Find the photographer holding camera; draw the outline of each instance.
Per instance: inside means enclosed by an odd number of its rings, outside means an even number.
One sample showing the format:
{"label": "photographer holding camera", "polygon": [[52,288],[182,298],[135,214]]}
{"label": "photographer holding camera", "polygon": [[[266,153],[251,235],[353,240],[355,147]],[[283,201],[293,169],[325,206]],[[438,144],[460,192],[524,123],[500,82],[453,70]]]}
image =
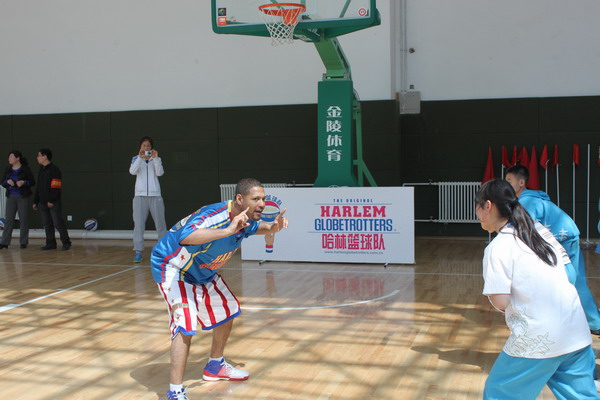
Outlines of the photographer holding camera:
{"label": "photographer holding camera", "polygon": [[134,227],[133,238],[135,255],[133,260],[136,264],[143,260],[142,253],[144,249],[144,234],[146,221],[149,213],[151,214],[157,231],[159,240],[166,234],[165,209],[158,178],[164,174],[162,163],[157,151],[153,147],[153,142],[150,137],[145,136],[140,139],[140,147],[138,155],[133,157],[129,171],[131,175],[136,175],[135,192],[133,202],[133,213]]}

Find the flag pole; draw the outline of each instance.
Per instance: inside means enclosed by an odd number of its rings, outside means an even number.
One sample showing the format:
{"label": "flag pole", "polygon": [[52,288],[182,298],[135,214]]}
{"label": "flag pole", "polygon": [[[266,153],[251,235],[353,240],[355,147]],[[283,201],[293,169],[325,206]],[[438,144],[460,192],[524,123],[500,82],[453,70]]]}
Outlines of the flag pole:
{"label": "flag pole", "polygon": [[575,189],[576,184],[575,179],[576,181],[575,167],[576,165],[574,161],[573,161],[572,165],[573,171],[572,169],[573,181],[572,186],[573,184],[572,195],[573,200],[572,209],[572,217],[575,222],[575,211],[576,213],[575,206],[575,196],[576,198]]}
{"label": "flag pole", "polygon": [[590,174],[591,170],[590,168],[591,146],[589,143],[587,146],[587,188],[586,211],[586,244],[590,244],[589,240],[590,218]]}
{"label": "flag pole", "polygon": [[548,162],[550,161],[546,161],[545,172],[545,192],[548,193]]}
{"label": "flag pole", "polygon": [[560,195],[559,176],[559,168],[560,164],[556,164],[556,172],[557,190],[557,206],[560,207]]}

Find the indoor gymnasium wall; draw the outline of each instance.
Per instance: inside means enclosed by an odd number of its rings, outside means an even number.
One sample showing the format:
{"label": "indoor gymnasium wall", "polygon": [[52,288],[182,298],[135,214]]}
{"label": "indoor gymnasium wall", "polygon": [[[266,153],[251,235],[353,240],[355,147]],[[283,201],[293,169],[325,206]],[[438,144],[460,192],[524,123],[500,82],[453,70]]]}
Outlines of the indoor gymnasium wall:
{"label": "indoor gymnasium wall", "polygon": [[[161,180],[169,225],[204,203],[219,200],[218,183],[234,183],[242,172],[268,182],[312,183],[316,176],[316,115],[317,83],[325,70],[313,46],[302,42],[271,48],[269,39],[212,33],[209,1],[110,0],[92,3],[72,0],[1,2],[0,8],[0,156],[17,147],[35,164],[35,152],[41,147],[51,147],[65,176],[65,214],[73,215],[71,229],[80,229],[85,218],[96,217],[102,229],[132,229],[131,201],[135,179],[126,172],[140,136],[152,135],[164,161],[166,173]],[[499,145],[532,145],[559,144],[562,159],[568,160],[572,143],[598,145],[600,79],[600,53],[588,50],[589,38],[600,36],[600,27],[595,20],[600,4],[593,0],[566,3],[561,0],[502,1],[482,0],[377,0],[383,24],[339,38],[352,67],[354,84],[363,102],[365,160],[379,185],[389,186],[429,180],[480,181],[489,145],[493,146],[496,166],[500,160]],[[482,235],[475,225],[418,223],[417,234]],[[420,115],[399,115],[396,91],[418,90],[422,98]],[[570,170],[561,168],[561,206],[570,211]],[[585,182],[577,175],[577,223],[584,226]],[[417,217],[429,217],[436,202],[431,193],[417,199]],[[592,183],[592,201],[598,197],[598,176]],[[598,211],[592,202],[591,219],[597,221]],[[41,227],[38,215],[34,213],[33,227]],[[406,19],[405,32],[399,21]]]}
{"label": "indoor gymnasium wall", "polygon": [[[220,201],[219,184],[234,183],[244,177],[255,177],[266,183],[286,183],[313,184],[317,174],[316,135],[317,105],[302,105],[240,107],[88,113],[0,116],[0,146],[7,154],[12,149],[20,149],[35,171],[39,170],[34,156],[41,147],[50,147],[54,154],[54,161],[63,171],[63,211],[74,219],[66,225],[72,229],[81,229],[86,218],[97,218],[101,229],[132,229],[132,201],[135,178],[127,172],[132,158],[137,152],[139,138],[145,135],[152,136],[166,171],[160,179],[162,193],[166,207],[166,219],[169,225],[203,205]],[[394,101],[373,101],[362,104],[365,121],[364,132],[365,161],[381,186],[397,185],[401,181],[397,107]],[[41,228],[41,220],[38,213],[32,213],[32,227]],[[148,228],[154,228],[149,218]]]}
{"label": "indoor gymnasium wall", "polygon": [[[324,67],[313,44],[298,41],[288,46],[272,46],[269,38],[238,35],[219,35],[212,32],[210,0],[114,0],[92,1],[68,0],[24,0],[0,2],[0,115],[199,108],[316,103],[317,83],[322,77]],[[394,89],[391,56],[391,27],[390,0],[379,0],[377,4],[382,13],[382,25],[339,38],[345,53],[350,62],[356,89],[363,100],[394,99]]]}
{"label": "indoor gymnasium wall", "polygon": [[[558,144],[559,162],[560,207],[572,216],[573,200],[573,173],[572,152],[574,143],[580,145],[580,165],[576,169],[575,187],[576,221],[583,237],[587,237],[587,144],[591,144],[590,165],[590,231],[589,236],[597,239],[598,205],[600,194],[600,168],[597,164],[600,139],[600,96],[570,97],[429,101],[421,103],[421,113],[417,115],[403,115],[401,119],[401,164],[403,182],[482,181],[489,148],[491,145],[496,177],[501,177],[501,146],[506,145],[511,159],[513,146],[517,145],[519,152],[524,145],[528,152],[535,146],[538,160],[544,145],[549,146],[549,157],[553,156],[553,146]],[[417,223],[416,233],[422,235],[482,235],[479,224],[449,224]],[[418,188],[415,193],[416,217],[422,219],[437,218],[437,191],[433,188]],[[549,168],[547,193],[553,201],[557,202],[556,172]],[[544,170],[539,168],[542,190],[545,186]]]}

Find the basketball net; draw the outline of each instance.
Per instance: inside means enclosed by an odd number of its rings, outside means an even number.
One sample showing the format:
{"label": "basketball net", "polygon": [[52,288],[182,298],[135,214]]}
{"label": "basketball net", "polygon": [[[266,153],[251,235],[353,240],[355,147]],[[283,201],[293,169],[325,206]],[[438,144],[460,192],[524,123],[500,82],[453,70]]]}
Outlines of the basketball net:
{"label": "basketball net", "polygon": [[272,45],[289,44],[293,43],[293,36],[294,30],[298,23],[298,17],[307,10],[304,5],[296,3],[276,3],[272,4],[267,4],[259,6],[259,10],[263,20],[272,38]]}

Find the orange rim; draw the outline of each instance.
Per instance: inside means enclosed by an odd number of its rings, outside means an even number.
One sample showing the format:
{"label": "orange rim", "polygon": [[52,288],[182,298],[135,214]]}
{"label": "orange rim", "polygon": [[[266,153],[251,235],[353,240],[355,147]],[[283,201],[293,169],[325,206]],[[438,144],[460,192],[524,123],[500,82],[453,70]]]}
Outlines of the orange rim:
{"label": "orange rim", "polygon": [[[304,5],[296,3],[274,3],[272,4],[267,4],[259,6],[259,10],[265,14],[270,15],[283,17],[283,23],[286,25],[293,25],[297,23],[297,17],[307,9]],[[275,9],[279,7],[292,7],[289,9]]]}

